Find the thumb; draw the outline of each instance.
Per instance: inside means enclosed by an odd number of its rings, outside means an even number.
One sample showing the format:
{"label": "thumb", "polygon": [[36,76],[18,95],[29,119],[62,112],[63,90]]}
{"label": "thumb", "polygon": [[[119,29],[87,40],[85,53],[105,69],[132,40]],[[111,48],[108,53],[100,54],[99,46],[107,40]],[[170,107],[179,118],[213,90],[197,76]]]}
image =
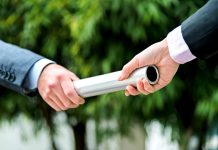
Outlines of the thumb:
{"label": "thumb", "polygon": [[117,79],[121,81],[122,80],[127,79],[130,75],[135,69],[139,68],[139,64],[138,55],[136,55],[133,59],[124,66],[121,72],[121,74],[119,78]]}

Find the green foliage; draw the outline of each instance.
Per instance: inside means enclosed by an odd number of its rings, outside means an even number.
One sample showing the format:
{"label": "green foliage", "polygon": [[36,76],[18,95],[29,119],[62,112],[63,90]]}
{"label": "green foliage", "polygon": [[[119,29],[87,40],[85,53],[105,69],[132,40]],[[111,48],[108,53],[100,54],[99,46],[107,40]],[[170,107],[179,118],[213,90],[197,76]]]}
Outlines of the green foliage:
{"label": "green foliage", "polygon": [[[151,44],[165,38],[168,32],[178,25],[191,14],[204,4],[205,0],[178,1],[180,0],[122,0],[94,0],[90,1],[84,0],[1,0],[0,5],[0,38],[6,41],[32,50],[44,56],[54,60],[58,63],[68,68],[82,78],[110,72],[118,70],[135,55]],[[86,104],[77,109],[65,111],[72,126],[78,122],[85,122],[91,118],[96,120],[99,124],[98,128],[101,133],[127,132],[132,123],[136,121],[143,123],[151,120],[156,119],[166,125],[172,126],[174,130],[173,135],[175,139],[182,140],[182,137],[186,137],[186,131],[191,128],[194,133],[201,133],[202,124],[207,124],[213,121],[218,112],[217,69],[211,62],[195,62],[182,66],[171,84],[165,88],[155,93],[148,96],[125,97],[123,92],[119,92],[100,96],[87,99]],[[53,117],[57,114],[46,105],[40,99],[30,100],[20,96],[17,98],[18,95],[2,89],[0,95],[0,117],[1,121],[15,118],[21,113],[27,115],[36,122],[37,129],[45,126],[46,123],[51,128],[51,132],[55,130]],[[110,132],[106,131],[100,127],[100,121],[112,119],[118,121],[118,126]]]}

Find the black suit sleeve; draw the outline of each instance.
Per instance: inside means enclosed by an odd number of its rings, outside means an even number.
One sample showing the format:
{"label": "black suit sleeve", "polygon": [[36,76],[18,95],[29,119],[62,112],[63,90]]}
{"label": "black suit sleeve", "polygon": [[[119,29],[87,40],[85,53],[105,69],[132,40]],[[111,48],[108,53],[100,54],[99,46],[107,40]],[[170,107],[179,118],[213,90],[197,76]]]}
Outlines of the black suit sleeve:
{"label": "black suit sleeve", "polygon": [[194,14],[182,23],[181,28],[182,30],[182,34],[184,39],[192,53],[192,54],[201,59],[205,59],[218,53],[218,0],[211,0],[206,4]]}

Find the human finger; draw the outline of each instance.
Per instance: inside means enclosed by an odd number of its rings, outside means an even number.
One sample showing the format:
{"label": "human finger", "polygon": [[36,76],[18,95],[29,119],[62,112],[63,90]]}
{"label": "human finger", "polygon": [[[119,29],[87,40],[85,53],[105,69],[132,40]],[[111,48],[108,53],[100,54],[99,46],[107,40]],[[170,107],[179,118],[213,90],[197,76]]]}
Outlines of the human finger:
{"label": "human finger", "polygon": [[146,79],[143,79],[142,82],[144,86],[144,90],[150,93],[156,92],[155,91],[155,90],[154,86],[149,83]]}
{"label": "human finger", "polygon": [[121,72],[121,74],[119,78],[118,79],[118,80],[122,80],[127,79],[132,72],[139,67],[138,58],[137,54],[132,60],[125,65],[124,66]]}
{"label": "human finger", "polygon": [[57,111],[61,111],[62,109],[50,98],[46,98],[48,99],[44,99],[45,102],[55,110]]}
{"label": "human finger", "polygon": [[75,90],[73,83],[71,80],[66,80],[62,82],[61,81],[61,86],[63,90],[66,97],[71,100],[71,102],[75,103],[77,105],[86,103],[85,102],[85,100],[79,96]]}
{"label": "human finger", "polygon": [[51,94],[50,95],[50,99],[62,110],[66,110],[66,106],[61,102],[55,93]]}
{"label": "human finger", "polygon": [[54,88],[54,91],[56,95],[57,96],[59,101],[63,103],[66,109],[69,108],[76,107],[78,107],[74,105],[79,105],[74,103],[65,95],[65,94],[62,88],[61,83],[59,83],[59,85]]}
{"label": "human finger", "polygon": [[145,95],[151,94],[149,92],[144,89],[143,79],[139,79],[137,82],[137,90]]}
{"label": "human finger", "polygon": [[140,94],[140,92],[134,87],[130,85],[128,85],[126,89],[129,93],[131,95],[135,96]]}

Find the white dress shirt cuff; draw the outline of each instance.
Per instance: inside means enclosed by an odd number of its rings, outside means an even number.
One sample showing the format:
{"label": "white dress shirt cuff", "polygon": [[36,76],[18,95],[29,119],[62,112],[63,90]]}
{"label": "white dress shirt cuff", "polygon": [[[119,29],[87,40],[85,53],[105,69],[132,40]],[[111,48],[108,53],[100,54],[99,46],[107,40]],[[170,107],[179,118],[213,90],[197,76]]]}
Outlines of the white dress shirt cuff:
{"label": "white dress shirt cuff", "polygon": [[196,58],[191,52],[182,35],[181,28],[181,26],[179,26],[176,28],[167,35],[167,41],[170,55],[172,59],[176,62],[180,64],[183,64],[192,60]]}
{"label": "white dress shirt cuff", "polygon": [[42,59],[38,61],[37,61],[32,67],[27,75],[27,76],[24,83],[24,87],[29,90],[32,90],[37,89],[38,81],[38,80],[43,69],[49,64],[56,63],[52,61],[47,59]]}

